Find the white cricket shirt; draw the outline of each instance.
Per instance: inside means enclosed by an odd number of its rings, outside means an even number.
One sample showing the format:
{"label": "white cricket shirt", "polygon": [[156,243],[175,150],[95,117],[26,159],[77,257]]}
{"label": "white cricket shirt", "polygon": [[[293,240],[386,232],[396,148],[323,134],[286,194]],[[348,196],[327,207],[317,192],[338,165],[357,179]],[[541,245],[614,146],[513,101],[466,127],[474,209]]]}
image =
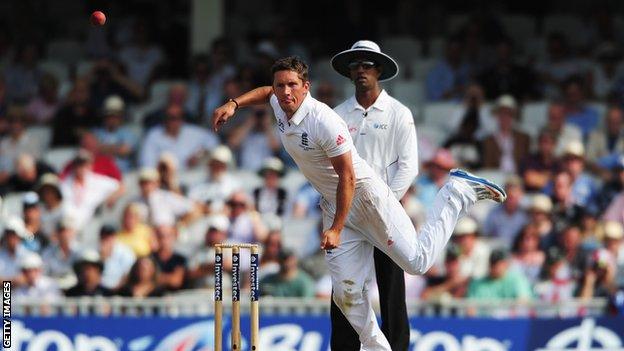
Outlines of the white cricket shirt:
{"label": "white cricket shirt", "polygon": [[296,163],[303,174],[317,191],[328,201],[335,204],[338,182],[339,178],[331,163],[330,158],[351,152],[356,180],[356,188],[367,182],[375,175],[370,167],[358,154],[354,146],[346,124],[329,106],[315,99],[308,93],[301,105],[289,121],[285,113],[280,107],[276,96],[272,95],[270,100],[277,122],[280,137],[285,148]]}
{"label": "white cricket shirt", "polygon": [[418,173],[418,151],[416,131],[411,111],[405,106],[382,90],[375,103],[365,110],[353,96],[334,109],[337,114],[344,119],[359,154],[389,186],[399,200],[403,196]]}

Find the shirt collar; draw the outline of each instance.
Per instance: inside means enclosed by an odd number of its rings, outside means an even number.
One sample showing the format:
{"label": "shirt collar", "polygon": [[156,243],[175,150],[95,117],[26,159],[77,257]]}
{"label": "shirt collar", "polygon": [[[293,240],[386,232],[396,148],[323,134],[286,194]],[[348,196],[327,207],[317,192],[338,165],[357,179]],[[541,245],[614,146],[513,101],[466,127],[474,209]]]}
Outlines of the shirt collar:
{"label": "shirt collar", "polygon": [[312,105],[312,99],[313,99],[310,92],[308,92],[302,103],[293,116],[290,120],[288,120],[289,123],[293,123],[298,126],[305,116],[307,116],[311,109]]}
{"label": "shirt collar", "polygon": [[[388,108],[390,102],[389,100],[389,96],[386,91],[382,89],[382,90],[375,102],[370,108],[375,108],[381,111],[383,111]],[[354,94],[348,101],[349,106],[347,111],[352,112],[356,110],[360,110],[365,111],[365,110],[358,102]]]}

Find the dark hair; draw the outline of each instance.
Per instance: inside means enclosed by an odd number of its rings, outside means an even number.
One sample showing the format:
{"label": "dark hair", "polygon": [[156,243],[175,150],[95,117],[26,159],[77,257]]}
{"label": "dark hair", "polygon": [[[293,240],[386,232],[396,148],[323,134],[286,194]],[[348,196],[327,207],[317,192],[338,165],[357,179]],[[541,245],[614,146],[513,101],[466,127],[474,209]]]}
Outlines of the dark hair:
{"label": "dark hair", "polygon": [[289,71],[293,71],[297,73],[300,79],[304,82],[308,82],[308,65],[300,58],[296,56],[290,56],[283,58],[279,59],[272,65],[271,69],[271,73],[274,74],[277,72],[286,70]]}
{"label": "dark hair", "polygon": [[158,277],[160,273],[159,267],[155,260],[150,256],[143,256],[138,258],[137,258],[131,268],[127,278],[126,284],[131,287],[135,285],[139,282],[139,278],[138,274],[139,266],[141,261],[146,260],[151,262],[154,268],[154,274],[153,281],[157,286]]}

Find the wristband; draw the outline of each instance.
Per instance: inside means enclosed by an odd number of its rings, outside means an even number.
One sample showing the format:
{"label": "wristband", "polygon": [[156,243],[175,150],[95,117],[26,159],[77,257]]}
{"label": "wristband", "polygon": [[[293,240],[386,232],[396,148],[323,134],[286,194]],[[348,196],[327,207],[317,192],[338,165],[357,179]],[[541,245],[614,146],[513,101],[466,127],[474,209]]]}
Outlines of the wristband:
{"label": "wristband", "polygon": [[238,102],[234,99],[229,99],[228,102],[232,102],[236,105],[235,109],[236,111],[239,107],[239,106]]}

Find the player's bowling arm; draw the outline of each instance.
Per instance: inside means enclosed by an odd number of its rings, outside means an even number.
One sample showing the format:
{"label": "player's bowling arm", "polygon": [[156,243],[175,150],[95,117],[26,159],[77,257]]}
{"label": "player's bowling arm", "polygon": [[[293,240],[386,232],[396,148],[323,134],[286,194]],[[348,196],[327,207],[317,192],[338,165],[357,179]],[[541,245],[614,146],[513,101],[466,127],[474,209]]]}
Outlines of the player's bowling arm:
{"label": "player's bowling arm", "polygon": [[350,209],[355,189],[355,174],[352,159],[350,151],[341,155],[330,158],[333,167],[339,178],[336,194],[336,212],[334,216],[334,220],[330,228],[326,230],[323,236],[322,245],[323,249],[330,249],[338,246],[340,234],[345,224],[348,213]]}
{"label": "player's bowling arm", "polygon": [[227,102],[215,110],[213,114],[213,127],[216,132],[219,127],[235,114],[236,109],[249,106],[268,103],[273,92],[272,86],[264,86],[262,87],[256,88],[234,99]]}

